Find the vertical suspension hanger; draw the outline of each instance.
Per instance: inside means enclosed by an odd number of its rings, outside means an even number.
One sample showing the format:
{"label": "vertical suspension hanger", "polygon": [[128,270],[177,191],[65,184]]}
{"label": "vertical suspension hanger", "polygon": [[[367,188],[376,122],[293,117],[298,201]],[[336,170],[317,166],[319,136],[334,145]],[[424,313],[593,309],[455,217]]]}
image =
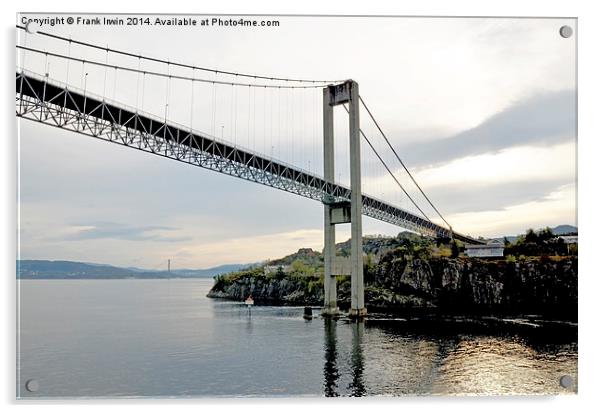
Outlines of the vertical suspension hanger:
{"label": "vertical suspension hanger", "polygon": [[250,146],[250,122],[251,114],[250,116],[251,108],[251,86],[250,83],[248,87],[247,112],[247,148],[251,147]]}
{"label": "vertical suspension hanger", "polygon": [[[69,36],[68,47],[68,56],[67,63],[66,76],[65,85],[63,93],[63,97],[64,99],[63,103],[63,107],[66,107],[67,99],[67,89],[69,82],[70,67],[71,55],[71,51],[72,43],[71,36]],[[64,118],[66,115],[62,113],[59,114],[59,119]]]}
{"label": "vertical suspension hanger", "polygon": [[84,90],[84,80],[85,74],[85,60],[82,60],[82,75],[80,85],[80,89],[83,90]]}
{"label": "vertical suspension hanger", "polygon": [[136,102],[135,107],[136,113],[138,113],[139,101],[139,94],[140,82],[141,62],[140,63],[141,58],[142,57],[138,56],[138,69],[137,73],[136,92]]}
{"label": "vertical suspension hanger", "polygon": [[217,79],[217,71],[214,74],[214,80],[211,86],[211,118],[210,123],[211,135],[214,141],[211,146],[212,150],[212,157],[215,157],[215,141],[216,139],[214,131],[215,127],[215,111],[216,101],[215,103],[216,97],[216,86],[215,82]]}
{"label": "vertical suspension hanger", "polygon": [[257,86],[256,88],[257,81],[256,77],[254,80],[255,86],[251,87],[253,94],[253,141],[252,145],[250,149],[256,150],[256,132],[257,128],[256,113],[257,109],[256,102],[256,94]]}
{"label": "vertical suspension hanger", "polygon": [[190,114],[190,132],[192,135],[193,131],[193,123],[194,103],[194,98],[195,86],[194,82],[195,76],[195,69],[196,68],[192,67],[191,86],[191,93]]}
{"label": "vertical suspension hanger", "polygon": [[267,138],[266,123],[266,107],[267,89],[268,91],[267,86],[264,85],[263,94],[262,93],[263,99],[263,144],[262,153],[266,154],[266,142]]}
{"label": "vertical suspension hanger", "polygon": [[[145,76],[145,72],[142,73],[142,95],[140,99],[140,103],[138,103],[139,95],[139,89],[141,65],[141,57],[139,54],[138,59],[138,73],[137,80],[136,103],[137,101],[136,107],[136,111],[135,124],[137,125],[139,121],[139,111],[144,113],[144,98]],[[139,143],[140,147],[145,146],[143,147],[147,147],[146,140],[140,138]],[[132,143],[134,138],[132,136]]]}
{"label": "vertical suspension hanger", "polygon": [[[237,139],[238,117],[238,91],[239,87],[237,86],[233,86],[234,90],[234,122],[233,131],[234,143],[236,146]],[[235,78],[235,82],[238,83],[238,76],[236,73]]]}
{"label": "vertical suspension hanger", "polygon": [[[318,104],[317,104],[320,94],[314,92],[314,95],[318,95],[312,97],[313,107],[313,122],[314,144],[314,151],[315,167],[314,173],[318,176],[320,161],[319,149],[318,116]],[[321,91],[321,89],[317,89],[315,90]]]}
{"label": "vertical suspension hanger", "polygon": [[142,86],[141,105],[141,111],[144,112],[145,98],[145,91],[146,75],[146,71],[143,71],[142,80]]}
{"label": "vertical suspension hanger", "polygon": [[279,87],[277,91],[278,93],[278,99],[277,112],[278,114],[277,119],[278,123],[277,124],[277,133],[276,140],[277,138],[276,149],[276,157],[280,148],[281,128],[281,117],[282,108],[281,101],[282,89]]}
{"label": "vertical suspension hanger", "polygon": [[48,55],[46,52],[45,55],[44,72],[45,72],[43,92],[42,103],[42,110],[46,119],[48,118],[48,112],[43,110],[47,109],[46,98],[45,99],[47,84],[48,83],[49,71]]}
{"label": "vertical suspension hanger", "polygon": [[305,119],[304,108],[304,97],[303,95],[304,89],[300,89],[297,93],[299,100],[299,117],[298,115],[299,123],[299,137],[300,165],[302,169],[306,169],[304,153],[305,141],[306,135],[303,126],[303,119]]}
{"label": "vertical suspension hanger", "polygon": [[115,66],[114,69],[113,76],[114,76],[112,100],[115,101],[116,99],[117,80],[118,74],[117,66]]}
{"label": "vertical suspension hanger", "polygon": [[[194,108],[194,104],[195,82],[195,68],[193,65],[192,69],[191,82],[191,92],[190,113],[190,130],[189,145],[192,145],[193,126]],[[186,151],[186,153],[191,153],[187,151]]]}
{"label": "vertical suspension hanger", "polygon": [[291,92],[291,146],[292,148],[291,153],[293,157],[293,159],[291,163],[294,167],[295,163],[295,91],[293,88],[289,88]]}
{"label": "vertical suspension hanger", "polygon": [[165,145],[165,153],[167,150],[166,132],[167,126],[167,121],[169,97],[170,75],[170,69],[169,60],[167,63],[167,67],[168,77],[166,78],[165,95],[164,113],[163,136],[163,140],[162,144]]}
{"label": "vertical suspension hanger", "polygon": [[215,131],[216,109],[216,85],[217,75],[217,71],[215,71],[214,77],[214,81],[212,87],[212,121],[211,126],[212,136],[215,137]]}
{"label": "vertical suspension hanger", "polygon": [[235,88],[233,83],[231,83],[230,104],[230,124],[229,131],[230,139],[228,140],[232,141],[233,139],[234,119],[234,98]]}
{"label": "vertical suspension hanger", "polygon": [[67,60],[66,79],[65,84],[67,85],[69,82],[70,67],[71,55],[71,51],[72,43],[71,36],[69,36],[68,45],[68,56],[69,58]]}
{"label": "vertical suspension hanger", "polygon": [[310,167],[310,171],[309,172],[313,174],[313,170],[315,167],[316,158],[315,160],[315,149],[314,142],[315,144],[314,113],[314,104],[313,95],[314,89],[308,89],[309,105],[309,132],[309,155],[310,159],[313,164],[313,168]]}
{"label": "vertical suspension hanger", "polygon": [[107,76],[108,68],[109,52],[109,48],[107,44],[106,49],[105,62],[104,73],[103,92],[103,93],[102,97],[104,102],[106,95],[106,90]]}
{"label": "vertical suspension hanger", "polygon": [[[170,64],[169,59],[167,63],[168,71],[168,76],[166,80],[166,87],[165,110],[164,112],[165,116],[165,120],[164,118],[165,123],[167,123],[168,112],[169,106],[169,101],[170,87],[171,81]],[[165,133],[165,127],[164,129],[164,135]]]}
{"label": "vertical suspension hanger", "polygon": [[49,53],[45,52],[44,73],[44,77],[45,76],[47,82],[49,75],[49,67],[48,54]]}
{"label": "vertical suspension hanger", "polygon": [[269,91],[269,110],[270,114],[269,118],[270,122],[270,131],[269,135],[270,147],[269,149],[270,157],[273,157],[273,102],[274,88],[270,88]]}
{"label": "vertical suspension hanger", "polygon": [[84,103],[83,107],[84,111],[83,116],[85,120],[87,118],[86,114],[87,96],[87,78],[88,74],[85,70],[85,60],[82,60],[82,75],[83,85]]}

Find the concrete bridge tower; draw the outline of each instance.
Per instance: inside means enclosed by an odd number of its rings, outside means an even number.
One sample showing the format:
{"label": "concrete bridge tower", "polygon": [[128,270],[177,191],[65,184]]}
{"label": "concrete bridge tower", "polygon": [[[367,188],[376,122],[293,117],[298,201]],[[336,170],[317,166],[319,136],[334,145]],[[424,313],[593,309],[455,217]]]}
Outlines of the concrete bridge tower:
{"label": "concrete bridge tower", "polygon": [[[350,317],[362,317],[366,315],[364,300],[362,231],[362,210],[360,137],[359,114],[359,88],[357,83],[351,79],[341,84],[327,86],[323,91],[323,124],[324,146],[324,177],[327,182],[334,183],[334,147],[333,106],[347,103],[349,112],[351,202],[337,202],[333,199],[324,199],[324,303],[323,316],[338,316],[337,298],[336,275],[351,274],[351,300]],[[345,262],[336,256],[335,241],[335,226],[342,223],[351,223],[351,257],[349,262]]]}

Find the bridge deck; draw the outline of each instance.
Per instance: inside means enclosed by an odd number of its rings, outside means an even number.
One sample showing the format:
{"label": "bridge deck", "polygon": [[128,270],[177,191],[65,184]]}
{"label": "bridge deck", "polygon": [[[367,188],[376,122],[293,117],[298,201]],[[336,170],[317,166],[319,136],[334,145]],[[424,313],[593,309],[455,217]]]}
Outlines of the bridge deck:
{"label": "bridge deck", "polygon": [[[16,72],[17,116],[102,139],[155,154],[259,183],[323,202],[334,202],[349,201],[351,192],[349,188],[326,181],[322,178],[295,167],[219,140],[211,136],[133,109],[88,93],[84,94],[69,87],[62,86],[44,77],[27,72]],[[409,229],[428,236],[451,236],[448,229],[416,215],[364,194],[362,200],[363,204],[362,213],[373,218]],[[483,243],[454,232],[454,238],[470,243]]]}

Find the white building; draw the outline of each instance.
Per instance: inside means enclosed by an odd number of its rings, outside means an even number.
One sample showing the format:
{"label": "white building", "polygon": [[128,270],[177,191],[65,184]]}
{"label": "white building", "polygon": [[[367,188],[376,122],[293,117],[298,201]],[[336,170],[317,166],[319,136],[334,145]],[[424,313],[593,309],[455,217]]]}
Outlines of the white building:
{"label": "white building", "polygon": [[577,244],[578,242],[578,236],[576,235],[566,235],[557,237],[563,240],[565,244]]}
{"label": "white building", "polygon": [[292,266],[288,265],[266,265],[264,268],[264,275],[274,274],[281,270],[285,273],[291,272],[290,271]]}
{"label": "white building", "polygon": [[497,240],[491,240],[485,245],[473,245],[469,244],[465,245],[465,252],[468,257],[504,257],[504,245],[501,241]]}

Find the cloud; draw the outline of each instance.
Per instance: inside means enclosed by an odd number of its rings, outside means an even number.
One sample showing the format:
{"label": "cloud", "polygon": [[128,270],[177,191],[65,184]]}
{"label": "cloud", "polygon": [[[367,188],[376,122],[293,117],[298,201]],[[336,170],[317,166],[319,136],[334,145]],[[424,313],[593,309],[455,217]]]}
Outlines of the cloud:
{"label": "cloud", "polygon": [[538,145],[549,145],[574,139],[575,135],[576,116],[575,107],[575,90],[564,90],[537,94],[528,98],[521,100],[492,116],[477,126],[447,138],[422,143],[414,141],[411,145],[402,146],[398,152],[404,154],[403,158],[407,163],[415,168],[436,165],[455,159],[486,153],[494,153],[513,146]]}
{"label": "cloud", "polygon": [[179,242],[191,240],[191,237],[181,236],[173,236],[167,235],[164,233],[177,231],[177,228],[165,226],[130,226],[112,222],[96,222],[92,224],[78,224],[71,226],[72,231],[61,239],[68,241],[78,241],[100,239],[115,239],[133,241]]}
{"label": "cloud", "polygon": [[323,241],[323,229],[301,229],[296,231],[273,233],[264,235],[233,238],[216,242],[206,242],[186,245],[174,252],[174,256],[193,257],[200,262],[204,262],[209,266],[226,263],[247,262],[255,262],[286,255],[303,247],[321,250]]}
{"label": "cloud", "polygon": [[441,205],[440,210],[445,215],[460,213],[491,211],[499,211],[514,205],[545,200],[551,193],[572,182],[571,178],[562,180],[499,183],[485,184],[478,184],[467,186],[460,186],[456,187],[442,186],[431,190],[433,202],[437,205]]}
{"label": "cloud", "polygon": [[[503,209],[511,205],[542,199],[557,188],[575,182],[575,158],[576,146],[574,141],[546,147],[520,146],[504,149],[495,154],[484,154],[460,158],[438,166],[425,168],[415,173],[415,178],[444,215],[452,213]],[[366,189],[380,188],[386,198],[394,200],[399,190],[389,175],[364,179]],[[396,175],[415,200],[427,211],[432,211],[402,170],[397,170]]]}
{"label": "cloud", "polygon": [[524,232],[528,228],[536,228],[566,224],[576,225],[576,189],[575,184],[567,184],[551,192],[541,199],[525,202],[499,209],[476,212],[467,212],[452,214],[448,217],[455,227],[460,229],[464,234],[474,234],[484,236],[500,236]]}

